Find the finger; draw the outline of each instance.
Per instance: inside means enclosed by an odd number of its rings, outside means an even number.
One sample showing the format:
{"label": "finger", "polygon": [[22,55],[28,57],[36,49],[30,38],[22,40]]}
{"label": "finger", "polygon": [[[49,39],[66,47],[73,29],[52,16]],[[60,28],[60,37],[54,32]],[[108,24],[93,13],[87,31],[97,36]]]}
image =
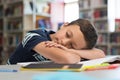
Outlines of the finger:
{"label": "finger", "polygon": [[48,42],[47,42],[44,44],[48,47],[57,47],[58,44],[54,42],[50,41]]}
{"label": "finger", "polygon": [[45,44],[46,47],[50,47],[48,46],[52,43],[50,41],[46,41]]}
{"label": "finger", "polygon": [[69,24],[70,23],[66,22],[62,25],[66,25],[65,26]]}
{"label": "finger", "polygon": [[64,46],[60,45],[59,45],[58,47],[64,50],[68,49]]}

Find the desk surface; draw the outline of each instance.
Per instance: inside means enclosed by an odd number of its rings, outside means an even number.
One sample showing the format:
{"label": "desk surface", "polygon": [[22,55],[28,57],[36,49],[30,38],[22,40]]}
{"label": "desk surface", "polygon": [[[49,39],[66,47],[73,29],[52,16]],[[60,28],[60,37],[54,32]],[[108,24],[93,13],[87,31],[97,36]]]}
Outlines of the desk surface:
{"label": "desk surface", "polygon": [[[18,65],[0,65],[0,69],[6,68],[7,69],[16,69],[19,71],[17,72],[0,72],[0,80],[32,80],[33,76],[36,75],[42,75],[54,73],[56,73],[54,74],[58,73],[60,72],[56,72],[54,71],[52,72],[48,71],[50,72],[44,71],[22,71],[18,70],[20,69],[20,66]],[[101,80],[105,79],[116,80],[120,80],[120,75],[119,77],[120,72],[120,68],[116,68],[118,69],[108,70],[103,70],[91,71],[77,72],[75,72],[79,75],[83,74],[82,73],[86,75],[100,79],[101,77]]]}

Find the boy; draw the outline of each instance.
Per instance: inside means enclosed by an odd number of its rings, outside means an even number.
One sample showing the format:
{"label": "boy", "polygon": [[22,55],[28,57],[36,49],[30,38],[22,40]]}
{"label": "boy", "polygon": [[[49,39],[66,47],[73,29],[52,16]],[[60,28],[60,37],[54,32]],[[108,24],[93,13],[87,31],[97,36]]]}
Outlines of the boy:
{"label": "boy", "polygon": [[[78,19],[70,23],[63,25],[60,30],[59,29],[56,33],[52,31],[48,32],[45,30],[36,30],[30,31],[28,32],[23,40],[13,53],[13,55],[9,58],[8,63],[9,64],[15,64],[19,62],[25,62],[40,61],[44,61],[49,60],[53,61],[57,63],[66,63],[71,64],[79,62],[82,58],[88,59],[92,59],[104,57],[104,52],[98,49],[94,48],[95,45],[97,40],[97,34],[95,29],[92,25],[88,20],[80,19]],[[49,47],[52,45],[53,47]],[[54,47],[55,45],[57,47]]]}

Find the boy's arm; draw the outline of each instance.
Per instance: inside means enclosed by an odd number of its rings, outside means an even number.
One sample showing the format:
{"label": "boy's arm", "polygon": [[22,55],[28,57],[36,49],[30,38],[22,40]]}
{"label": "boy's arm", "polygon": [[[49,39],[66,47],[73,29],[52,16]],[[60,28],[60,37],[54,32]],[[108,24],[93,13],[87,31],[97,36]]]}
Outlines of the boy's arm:
{"label": "boy's arm", "polygon": [[46,42],[42,42],[38,44],[32,49],[35,51],[45,57],[51,60],[52,61],[56,62],[57,63],[70,63],[68,64],[76,63],[80,61],[80,56],[77,54],[72,54],[67,51],[57,47],[47,47],[45,43]]}
{"label": "boy's arm", "polygon": [[77,54],[82,58],[89,59],[94,59],[101,58],[105,57],[105,54],[102,50],[95,48],[88,50],[78,50],[70,49],[70,51],[72,51]]}
{"label": "boy's arm", "polygon": [[105,53],[100,49],[95,48],[87,50],[81,50],[69,49],[63,46],[53,42],[49,41],[47,41],[46,44],[47,46],[52,47],[57,47],[69,52],[69,53],[73,53],[78,55],[82,58],[89,59],[93,59],[105,57]]}

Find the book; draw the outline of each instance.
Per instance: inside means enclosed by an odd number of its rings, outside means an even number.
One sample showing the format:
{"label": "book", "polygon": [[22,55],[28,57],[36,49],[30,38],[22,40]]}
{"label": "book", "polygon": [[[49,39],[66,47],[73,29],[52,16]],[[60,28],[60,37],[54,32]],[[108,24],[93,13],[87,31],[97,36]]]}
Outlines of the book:
{"label": "book", "polygon": [[[44,71],[42,70],[49,71],[61,71],[59,70],[68,71],[78,71],[76,72],[80,71],[84,71],[88,69],[94,68],[95,69],[96,67],[97,70],[102,69],[109,69],[110,66],[111,68],[111,64],[114,64],[119,63],[120,65],[120,55],[117,55],[113,56],[107,56],[104,58],[95,59],[87,61],[82,61],[78,63],[74,64],[59,64],[49,61],[35,62],[20,63],[17,63],[22,66],[21,69],[22,70],[34,70],[38,71],[39,70]],[[118,65],[117,64],[117,67],[115,66],[117,69]]]}
{"label": "book", "polygon": [[120,67],[120,55],[114,55],[110,56],[107,56],[103,58],[95,59],[92,60],[79,62],[78,64],[83,64],[83,65],[80,70],[80,71],[84,71],[93,70],[91,71],[95,70],[99,70],[110,69],[114,69]]}
{"label": "book", "polygon": [[79,62],[78,64],[83,64],[83,68],[85,66],[96,65],[104,63],[108,63],[112,64],[116,63],[120,63],[120,55],[110,55],[112,56],[107,56],[103,58],[95,59],[92,60]]}
{"label": "book", "polygon": [[17,64],[22,65],[20,70],[31,70],[40,71],[38,70],[42,71],[44,70],[45,71],[79,71],[82,66],[82,64],[61,64],[55,63],[51,61],[42,61],[40,62],[31,62],[23,63],[19,63]]}

